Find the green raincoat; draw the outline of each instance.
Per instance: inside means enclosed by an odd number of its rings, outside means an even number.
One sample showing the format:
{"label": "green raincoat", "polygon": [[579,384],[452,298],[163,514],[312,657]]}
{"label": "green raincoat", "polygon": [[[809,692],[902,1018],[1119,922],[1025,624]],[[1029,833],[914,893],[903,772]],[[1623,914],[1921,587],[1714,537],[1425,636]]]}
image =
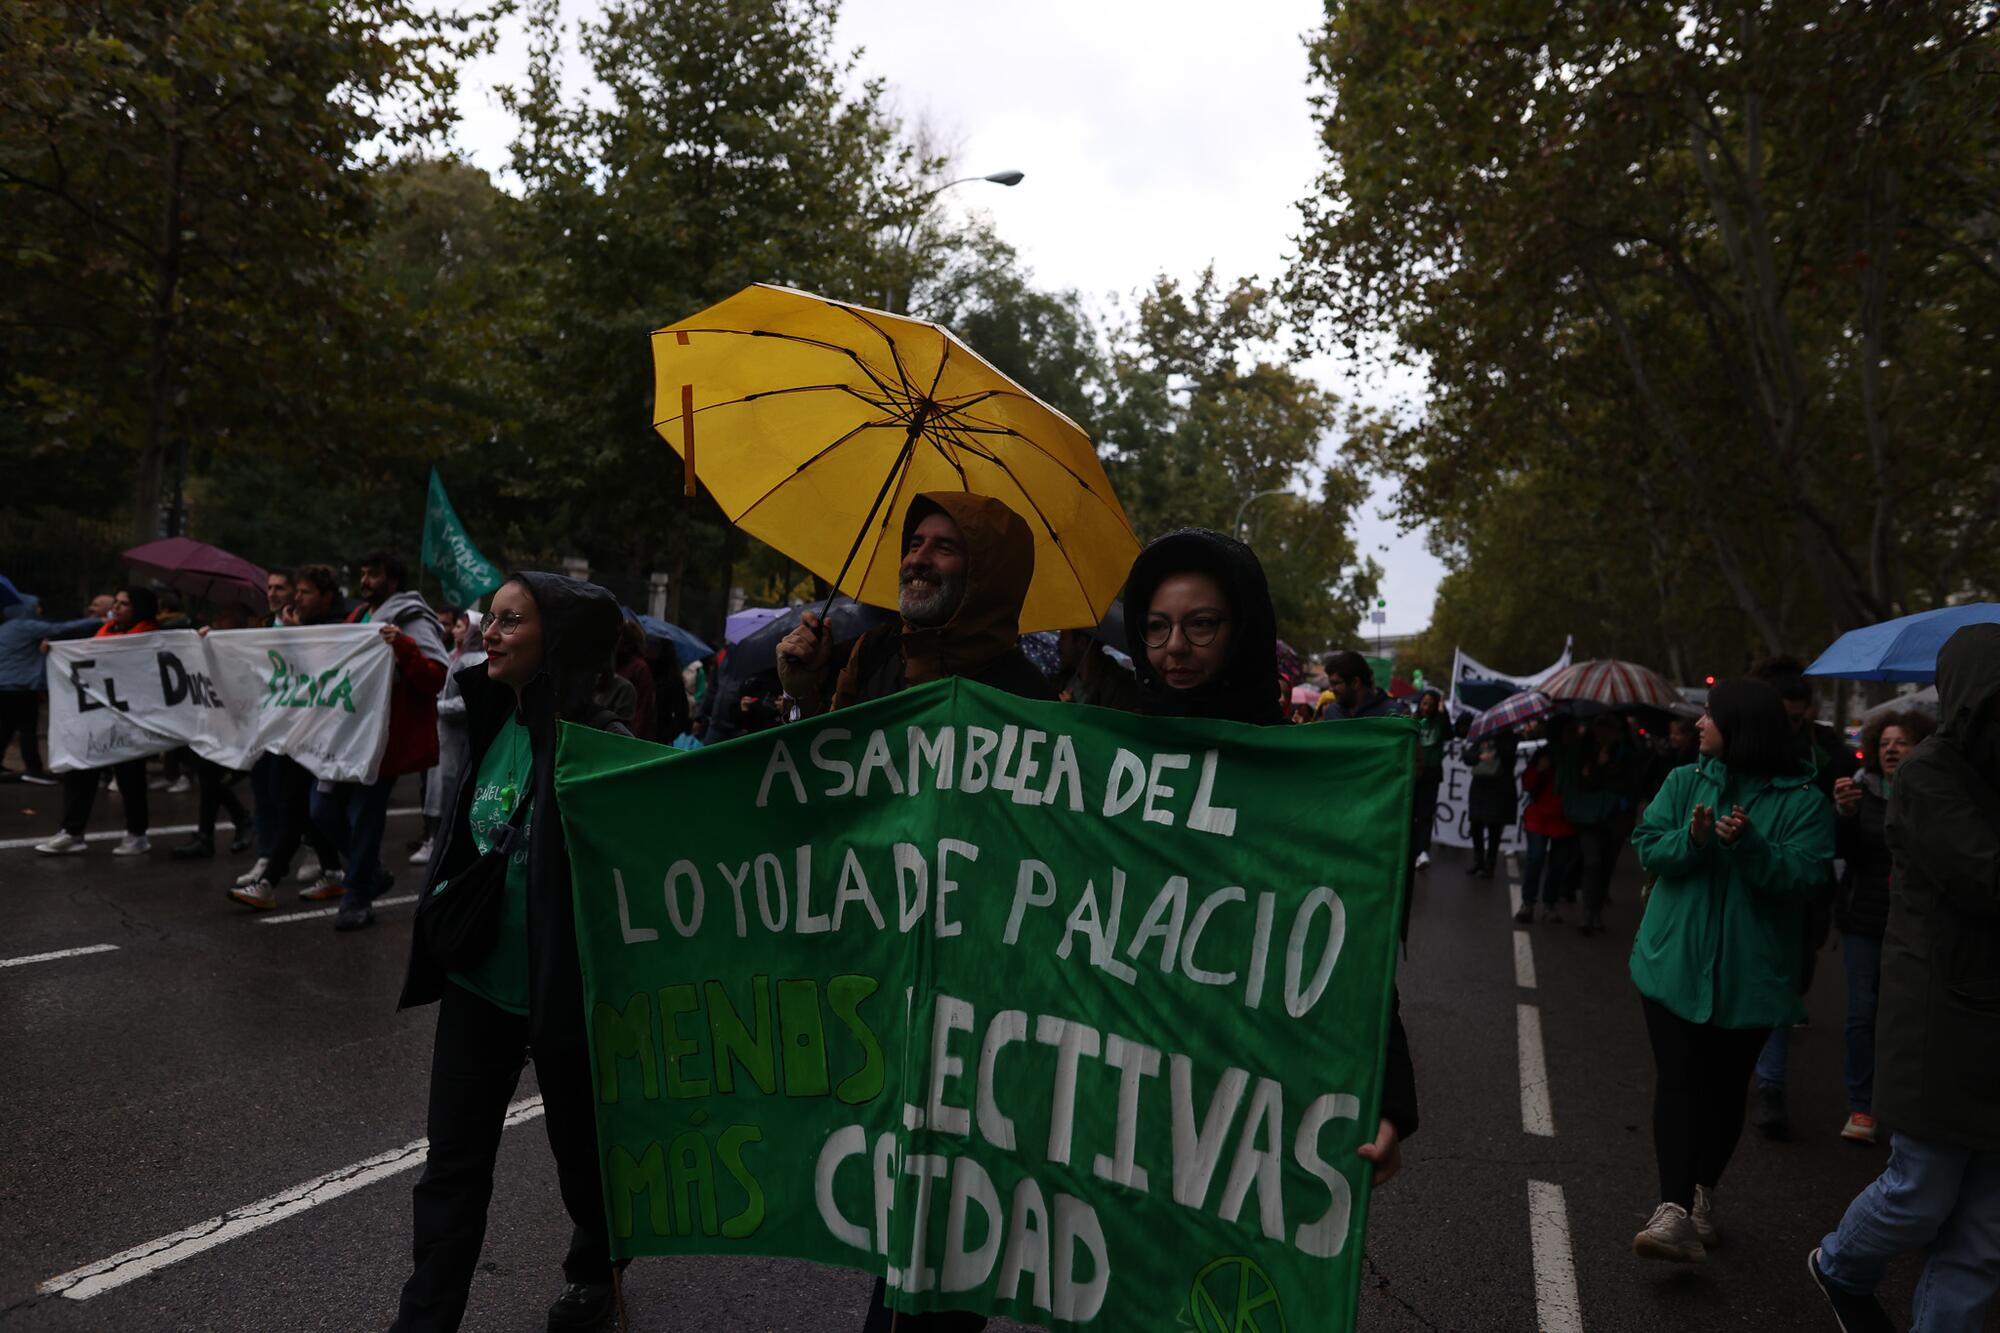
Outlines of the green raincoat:
{"label": "green raincoat", "polygon": [[[1639,991],[1686,1021],[1739,1029],[1765,1029],[1792,1024],[1802,1013],[1798,989],[1801,939],[1811,891],[1825,881],[1834,852],[1834,809],[1804,769],[1777,778],[1732,776],[1722,761],[1705,755],[1697,764],[1673,770],[1631,835],[1642,866],[1657,876],[1633,948],[1629,970]],[[1712,834],[1706,846],[1696,847],[1688,830],[1695,805],[1712,805],[1719,819],[1741,804],[1751,826],[1733,846]]]}

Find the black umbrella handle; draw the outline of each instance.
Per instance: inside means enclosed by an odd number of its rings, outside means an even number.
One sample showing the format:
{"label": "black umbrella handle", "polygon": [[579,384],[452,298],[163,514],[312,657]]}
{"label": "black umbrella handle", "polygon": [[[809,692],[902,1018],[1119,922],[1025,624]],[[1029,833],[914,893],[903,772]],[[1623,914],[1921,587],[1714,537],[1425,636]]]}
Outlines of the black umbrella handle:
{"label": "black umbrella handle", "polygon": [[915,418],[909,428],[903,445],[877,493],[823,605],[819,617],[823,626],[832,603],[841,593],[841,586],[858,552],[893,486],[907,470],[917,439],[921,435],[930,406],[925,404],[919,407]]}

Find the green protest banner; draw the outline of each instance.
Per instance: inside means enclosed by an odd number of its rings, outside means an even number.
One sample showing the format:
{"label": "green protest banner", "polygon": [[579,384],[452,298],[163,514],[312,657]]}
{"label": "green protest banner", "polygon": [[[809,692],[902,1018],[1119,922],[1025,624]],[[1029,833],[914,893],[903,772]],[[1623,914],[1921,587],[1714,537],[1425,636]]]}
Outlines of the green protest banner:
{"label": "green protest banner", "polygon": [[421,547],[421,563],[439,577],[445,599],[460,606],[472,607],[479,598],[499,588],[504,574],[475,547],[455,512],[435,467],[430,472]]}
{"label": "green protest banner", "polygon": [[1410,824],[1412,723],[1391,718],[1292,728],[1157,719],[1019,699],[955,679],[689,754],[566,725],[556,775],[572,861],[609,1225],[616,1255],[757,1254],[797,1257],[884,1274],[897,1309],[980,1309],[1051,1327],[1305,1333],[1353,1326],[1369,1173],[1356,1149],[1374,1138]]}

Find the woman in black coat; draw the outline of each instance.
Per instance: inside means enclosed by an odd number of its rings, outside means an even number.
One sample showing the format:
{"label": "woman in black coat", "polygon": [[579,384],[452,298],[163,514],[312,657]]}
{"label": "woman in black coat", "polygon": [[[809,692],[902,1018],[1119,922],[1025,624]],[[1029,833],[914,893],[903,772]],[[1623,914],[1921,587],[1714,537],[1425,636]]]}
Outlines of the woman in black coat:
{"label": "woman in black coat", "polygon": [[1860,772],[1834,782],[1837,853],[1846,865],[1834,906],[1834,920],[1841,933],[1847,986],[1844,1074],[1850,1111],[1841,1137],[1859,1143],[1876,1143],[1877,1129],[1873,1113],[1875,1043],[1883,938],[1890,906],[1893,860],[1886,834],[1889,795],[1903,758],[1934,731],[1936,725],[1922,713],[1881,715],[1864,729]]}
{"label": "woman in black coat", "polygon": [[[1283,725],[1275,652],[1276,625],[1266,577],[1252,549],[1236,539],[1204,529],[1186,529],[1158,538],[1141,552],[1128,578],[1122,602],[1129,649],[1141,694],[1140,711],[1151,715],[1221,719],[1257,725]],[[1374,1184],[1383,1185],[1401,1168],[1400,1142],[1417,1131],[1418,1113],[1414,1071],[1407,1035],[1401,1021],[1399,995],[1393,988],[1378,1136],[1358,1151],[1374,1164]]]}
{"label": "woman in black coat", "polygon": [[1505,830],[1515,822],[1520,812],[1515,770],[1519,743],[1512,732],[1499,732],[1468,746],[1468,760],[1474,772],[1468,789],[1468,812],[1475,862],[1470,874],[1490,879],[1494,877]]}
{"label": "woman in black coat", "polygon": [[[414,1270],[403,1288],[394,1333],[457,1329],[482,1245],[497,1153],[508,1105],[531,1050],[562,1197],[575,1229],[563,1266],[566,1284],[548,1314],[550,1330],[600,1328],[612,1313],[614,1280],[599,1173],[594,1106],[567,856],[553,783],[558,719],[624,732],[593,700],[610,673],[622,614],[615,597],[599,586],[552,574],[516,573],[498,590],[484,626],[485,661],[455,676],[466,705],[469,757],[431,865],[399,1008],[439,1001],[427,1118],[429,1146],[424,1172],[414,1189]],[[498,939],[483,962],[447,973],[426,949],[426,924],[442,890],[490,849],[521,804],[523,845],[507,869]]]}

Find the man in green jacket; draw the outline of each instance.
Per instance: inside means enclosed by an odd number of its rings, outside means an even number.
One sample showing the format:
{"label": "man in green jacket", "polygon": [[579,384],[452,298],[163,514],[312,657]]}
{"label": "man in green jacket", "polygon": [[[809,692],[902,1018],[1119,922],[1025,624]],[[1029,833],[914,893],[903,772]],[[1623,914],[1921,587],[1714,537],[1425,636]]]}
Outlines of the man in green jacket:
{"label": "man in green jacket", "polygon": [[2000,624],[1959,628],[1939,653],[1937,674],[1942,728],[1901,763],[1889,804],[1887,835],[1896,868],[1884,941],[1877,1039],[1875,1114],[1893,1129],[1891,1160],[1809,1258],[1809,1269],[1847,1331],[1894,1328],[1872,1294],[1890,1258],[1921,1248],[1928,1256],[1913,1299],[1911,1331],[1981,1330],[2000,1285]]}

